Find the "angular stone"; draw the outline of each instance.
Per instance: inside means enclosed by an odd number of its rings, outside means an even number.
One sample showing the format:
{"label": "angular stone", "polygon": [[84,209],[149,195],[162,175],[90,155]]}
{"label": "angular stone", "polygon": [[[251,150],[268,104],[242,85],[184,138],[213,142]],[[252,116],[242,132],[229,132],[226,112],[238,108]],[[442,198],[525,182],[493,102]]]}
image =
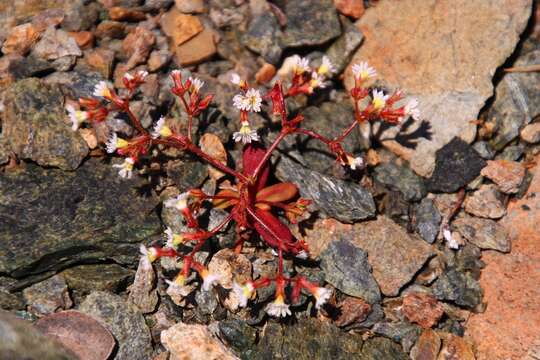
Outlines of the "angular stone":
{"label": "angular stone", "polygon": [[465,273],[461,272],[454,268],[447,268],[443,274],[436,280],[432,287],[434,295],[440,300],[447,300],[455,302],[458,305],[472,309],[481,303],[483,294],[479,282],[473,278],[469,272]]}
{"label": "angular stone", "polygon": [[467,196],[463,204],[465,211],[473,215],[486,218],[497,219],[505,215],[506,211],[503,201],[503,196],[499,193],[494,185],[482,185],[478,190]]}
{"label": "angular stone", "polygon": [[539,142],[540,142],[540,122],[535,122],[537,123],[530,124],[526,126],[522,129],[520,134],[521,138],[522,139],[527,142],[533,144]]}
{"label": "angular stone", "polygon": [[[507,215],[500,222],[509,233],[512,243],[512,252],[508,254],[493,252],[484,252],[481,259],[487,264],[481,274],[480,281],[485,293],[485,301],[489,304],[484,314],[473,314],[467,322],[466,335],[474,340],[478,360],[505,359],[511,358],[532,360],[538,352],[538,346],[540,322],[540,267],[540,234],[538,230],[538,221],[540,214],[540,165],[531,169],[533,176],[527,193],[520,199],[509,203]],[[540,157],[536,156],[536,163],[540,164]]]}
{"label": "angular stone", "polygon": [[146,360],[151,358],[153,352],[152,348],[150,332],[147,326],[144,318],[136,306],[125,301],[119,296],[106,292],[96,291],[89,294],[80,306],[79,311],[88,314],[101,322],[113,335],[117,341],[118,347],[115,358],[119,360]]}
{"label": "angular stone", "polygon": [[[487,114],[487,119],[494,119],[496,124],[496,132],[494,137],[490,142],[496,150],[501,150],[509,143],[519,136],[521,128],[532,121],[536,116],[540,114],[540,86],[538,85],[540,81],[540,74],[536,72],[512,73],[505,73],[497,85],[495,95],[495,99]],[[517,67],[535,65],[540,62],[540,50],[535,50],[518,57],[513,66]]]}
{"label": "angular stone", "polygon": [[190,325],[182,323],[179,323],[168,329],[162,332],[160,338],[163,345],[171,354],[170,360],[180,360],[184,359],[197,360],[216,359],[233,360],[238,358],[220,342],[215,338],[207,327],[203,325],[194,324]]}
{"label": "angular stone", "polygon": [[419,292],[411,292],[406,294],[403,298],[402,311],[408,320],[419,325],[424,328],[430,328],[437,324],[437,323],[444,313],[442,305],[431,295]]}
{"label": "angular stone", "polygon": [[253,352],[250,358],[255,359],[273,359],[286,354],[288,358],[301,360],[316,359],[334,359],[338,360],[353,359],[370,359],[372,358],[362,356],[363,342],[361,336],[346,333],[341,331],[336,327],[328,323],[313,319],[299,319],[298,323],[293,326],[288,326],[273,322],[268,323],[264,329],[262,336],[257,347]]}
{"label": "angular stone", "polygon": [[365,11],[364,4],[362,0],[334,0],[334,4],[338,11],[344,15],[351,17],[354,19],[358,19],[363,15]]}
{"label": "angular stone", "polygon": [[194,188],[200,187],[204,181],[208,176],[208,167],[200,161],[194,160],[186,160],[185,161],[179,160],[169,162],[167,166],[167,174],[178,188],[182,191]]}
{"label": "angular stone", "polygon": [[65,280],[61,275],[56,275],[46,280],[33,285],[23,290],[23,295],[28,306],[31,311],[39,315],[47,315],[63,309],[68,309],[73,305],[69,293]]}
{"label": "angular stone", "polygon": [[490,249],[505,252],[509,252],[511,248],[510,240],[507,232],[501,225],[494,221],[489,219],[485,219],[468,216],[461,216],[452,222],[453,227],[466,239],[470,242],[482,249]]}
{"label": "angular stone", "polygon": [[473,144],[473,147],[483,159],[488,160],[492,160],[495,156],[495,151],[488,142],[484,141],[478,141]]}
{"label": "angular stone", "polygon": [[66,32],[60,29],[56,29],[53,27],[49,27],[43,34],[39,42],[35,46],[32,53],[39,58],[47,60],[54,60],[62,58],[66,56],[74,56],[78,57],[83,55],[74,39]]}
{"label": "angular stone", "polygon": [[443,344],[437,359],[440,360],[451,360],[455,359],[464,360],[477,360],[472,349],[472,346],[465,341],[462,337],[457,336],[453,334],[444,334],[443,339]]}
{"label": "angular stone", "polygon": [[276,170],[276,176],[282,181],[288,181],[292,182],[298,186],[301,196],[312,200],[315,206],[330,217],[349,223],[360,220],[372,217],[375,213],[375,206],[372,195],[364,188],[360,184],[346,182],[305,168],[283,156],[278,163]]}
{"label": "angular stone", "polygon": [[391,339],[396,342],[401,344],[406,352],[408,352],[418,339],[421,330],[418,326],[405,322],[392,322],[384,321],[378,323],[374,325],[372,331],[376,334],[384,336]]}
{"label": "angular stone", "polygon": [[370,304],[361,299],[350,297],[346,297],[338,306],[340,311],[335,323],[338,327],[344,327],[354,325],[362,322],[366,320],[371,312],[372,308]]}
{"label": "angular stone", "polygon": [[126,33],[126,26],[124,23],[113,21],[106,20],[99,23],[96,28],[95,32],[95,36],[100,39],[108,39],[106,38],[115,39],[121,39],[125,37]]}
{"label": "angular stone", "polygon": [[134,30],[127,35],[122,44],[122,49],[128,58],[126,65],[126,70],[130,70],[136,66],[145,63],[155,43],[156,38],[153,32],[141,26],[137,26]]}
{"label": "angular stone", "polygon": [[63,107],[63,96],[58,86],[48,85],[42,81],[34,78],[28,78],[20,81],[11,86],[5,93],[5,109],[3,115],[2,141],[6,144],[8,148],[21,158],[34,160],[40,165],[61,167],[61,169],[72,170],[76,168],[87,154],[88,150],[86,143],[77,133],[73,132],[65,119],[67,116]]}
{"label": "angular stone", "polygon": [[362,351],[362,357],[359,359],[366,360],[377,360],[381,359],[404,360],[408,359],[407,355],[400,346],[391,340],[387,338],[381,337],[373,337],[365,341]]}
{"label": "angular stone", "polygon": [[348,241],[340,239],[336,241],[332,241],[326,249],[321,254],[321,267],[324,272],[325,280],[343,292],[351,296],[359,297],[371,304],[378,302],[381,298],[379,288],[371,272],[371,267],[367,260],[367,254],[361,249],[356,247]]}
{"label": "angular stone", "polygon": [[237,351],[241,352],[247,350],[255,344],[257,340],[257,333],[256,329],[248,325],[246,322],[239,319],[232,318],[219,322],[218,326],[220,338],[226,341],[227,344]]}
{"label": "angular stone", "polygon": [[247,31],[242,38],[242,43],[251,50],[259,54],[268,62],[272,64],[277,64],[280,60],[283,51],[280,39],[282,35],[278,21],[275,16],[271,11],[268,11],[259,15],[252,20]]}
{"label": "angular stone", "polygon": [[30,23],[25,23],[12,28],[7,39],[3,42],[2,49],[2,54],[13,54],[26,55],[30,50],[32,46],[36,43],[40,36],[40,32]]}
{"label": "angular stone", "polygon": [[175,0],[175,5],[177,9],[184,13],[202,13],[206,11],[205,0]]}
{"label": "angular stone", "polygon": [[109,17],[114,21],[128,21],[137,22],[142,21],[146,19],[146,15],[144,12],[133,9],[117,6],[109,8]]}
{"label": "angular stone", "polygon": [[[431,139],[420,138],[417,147],[413,150],[402,147],[414,171],[423,176],[429,176],[435,166],[435,152],[457,136],[470,141],[474,140],[475,126],[469,120],[476,119],[485,102],[493,93],[492,77],[495,71],[514,50],[521,32],[525,29],[531,10],[531,0],[499,0],[488,2],[481,0],[446,0],[435,3],[422,0],[405,0],[398,7],[392,2],[381,2],[374,7],[370,7],[356,24],[367,39],[354,57],[353,62],[368,61],[378,72],[386,85],[391,88],[401,88],[418,99],[423,119],[429,122],[433,134]],[[346,73],[345,85],[350,90],[354,82],[350,66]],[[419,126],[412,126],[412,132]]]}
{"label": "angular stone", "polygon": [[53,338],[75,354],[76,354],[79,360],[100,360],[109,358],[115,346],[115,341],[111,333],[95,319],[81,312],[70,310],[52,314],[38,320],[35,325],[41,332]]}
{"label": "angular stone", "polygon": [[342,25],[342,29],[343,33],[338,37],[326,51],[326,54],[336,69],[336,74],[341,74],[349,63],[352,57],[362,42],[364,38],[363,34],[358,29],[351,21],[344,17],[340,17],[340,21]]}
{"label": "angular stone", "polygon": [[161,27],[164,33],[171,38],[172,48],[173,49],[189,40],[204,30],[204,28],[198,17],[190,15],[183,14],[176,8],[174,7],[162,16],[160,21]]}
{"label": "angular stone", "polygon": [[135,276],[133,271],[122,267],[116,264],[90,264],[88,265],[80,265],[64,270],[61,274],[65,279],[70,289],[75,291],[81,295],[86,295],[93,291],[106,291],[115,293],[123,290],[127,287],[127,283]]}
{"label": "angular stone", "polygon": [[98,49],[87,51],[84,55],[84,59],[88,65],[90,67],[96,70],[106,79],[110,79],[112,74],[113,69],[113,65],[115,57],[115,53],[111,50],[99,48]]}
{"label": "angular stone", "polygon": [[410,356],[412,360],[436,360],[441,346],[441,340],[435,331],[429,329],[425,329],[420,336],[416,344],[411,350]]}
{"label": "angular stone", "polygon": [[214,33],[208,27],[194,37],[177,47],[174,51],[176,63],[182,66],[194,65],[202,62],[212,57],[217,51],[214,38]]}
{"label": "angular stone", "polygon": [[0,311],[0,332],[2,335],[2,341],[0,341],[0,358],[14,360],[22,359],[29,360],[80,360],[78,356],[64,347],[58,342],[43,334],[32,326],[29,322],[24,321],[5,311]]}
{"label": "angular stone", "polygon": [[296,1],[287,1],[284,10],[287,19],[287,23],[282,36],[282,42],[284,47],[294,47],[320,45],[340,35],[341,29],[338,16],[331,0],[296,0]]}
{"label": "angular stone", "polygon": [[439,229],[442,218],[439,211],[432,200],[425,197],[416,207],[415,217],[416,219],[416,229],[419,235],[426,241],[431,244],[435,241],[439,232]]}
{"label": "angular stone", "polygon": [[133,284],[129,288],[129,293],[128,300],[139,308],[141,312],[145,314],[153,312],[155,310],[159,300],[156,287],[156,275],[152,266],[147,266],[147,261],[141,257],[137,270]]}
{"label": "angular stone", "polygon": [[83,50],[88,49],[93,47],[95,38],[93,33],[88,31],[82,31],[78,32],[68,32],[68,35],[75,39],[75,41],[79,48]]}
{"label": "angular stone", "polygon": [[402,193],[406,201],[417,201],[422,199],[426,194],[426,190],[424,184],[423,179],[417,175],[409,168],[405,166],[399,166],[393,163],[385,163],[387,164],[382,164],[376,167],[373,176],[375,180],[388,187],[393,190],[396,190]]}
{"label": "angular stone", "polygon": [[519,188],[525,176],[525,169],[523,164],[514,161],[502,160],[492,160],[487,162],[487,166],[481,170],[481,174],[494,182],[498,187],[501,192],[509,194],[515,193],[519,191]]}
{"label": "angular stone", "polygon": [[139,244],[154,234],[158,234],[161,227],[157,216],[153,211],[156,204],[150,199],[143,199],[134,187],[143,184],[139,179],[125,180],[118,177],[116,169],[91,159],[75,172],[65,172],[53,169],[44,169],[34,165],[28,164],[24,172],[13,173],[5,172],[0,175],[0,239],[0,272],[19,278],[27,275],[56,270],[83,261],[101,261],[105,259],[112,259],[119,263],[133,264],[139,257]]}

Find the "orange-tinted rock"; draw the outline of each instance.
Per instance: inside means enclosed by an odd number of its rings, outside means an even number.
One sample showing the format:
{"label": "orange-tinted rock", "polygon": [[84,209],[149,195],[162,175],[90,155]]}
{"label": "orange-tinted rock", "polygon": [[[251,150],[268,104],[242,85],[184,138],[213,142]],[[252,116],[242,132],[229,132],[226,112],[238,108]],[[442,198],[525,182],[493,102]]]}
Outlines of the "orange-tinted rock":
{"label": "orange-tinted rock", "polygon": [[96,69],[100,73],[102,74],[104,78],[108,79],[111,77],[113,64],[114,60],[114,52],[111,50],[103,49],[99,48],[99,49],[92,50],[85,52],[84,58],[89,67]]}
{"label": "orange-tinted rock", "polygon": [[173,8],[161,17],[161,27],[164,33],[171,38],[171,42],[173,47],[181,45],[203,31],[204,28],[198,17],[181,13],[179,10],[173,7]]}
{"label": "orange-tinted rock", "polygon": [[424,328],[430,328],[437,324],[444,312],[442,306],[435,297],[429,294],[417,292],[405,294],[403,300],[402,311],[408,320],[419,325]]}
{"label": "orange-tinted rock", "polygon": [[441,340],[435,331],[429,329],[425,329],[419,337],[415,345],[411,350],[410,356],[412,360],[436,360],[441,346]]}
{"label": "orange-tinted rock", "polygon": [[78,32],[68,32],[68,35],[75,39],[76,42],[80,49],[84,50],[93,47],[94,43],[94,35],[92,32],[88,31],[82,31]]}
{"label": "orange-tinted rock", "polygon": [[363,0],[334,0],[334,4],[339,12],[347,16],[357,19],[361,17],[364,13],[365,9],[364,7]]}
{"label": "orange-tinted rock", "polygon": [[256,74],[255,76],[256,80],[259,84],[265,84],[269,82],[274,76],[276,73],[276,69],[274,65],[267,63],[265,63],[259,70]]}
{"label": "orange-tinted rock", "polygon": [[[486,265],[481,274],[480,280],[487,306],[486,312],[482,314],[473,314],[466,325],[466,334],[474,340],[478,360],[507,359],[515,360],[521,359],[536,346],[536,352],[540,338],[540,233],[537,228],[540,218],[540,166],[531,169],[533,178],[527,193],[523,198],[509,203],[506,216],[500,222],[508,230],[512,243],[512,252],[506,255],[494,252],[484,252],[482,258]],[[540,164],[540,155],[535,160]]]}
{"label": "orange-tinted rock", "polygon": [[135,30],[129,33],[122,43],[122,48],[126,53],[129,58],[126,65],[129,70],[138,65],[145,63],[155,43],[156,38],[153,32],[139,25]]}
{"label": "orange-tinted rock", "polygon": [[183,13],[202,13],[206,11],[205,2],[205,0],[175,0],[175,4],[177,9],[181,11]]}
{"label": "orange-tinted rock", "polygon": [[[441,350],[437,359],[440,360],[476,360],[472,347],[467,341],[460,337],[453,334],[440,334],[443,339],[443,345]],[[493,357],[489,359],[497,359]]]}
{"label": "orange-tinted rock", "polygon": [[155,50],[151,52],[147,63],[149,72],[153,72],[159,70],[163,67],[170,61],[171,57],[168,51]]}
{"label": "orange-tinted rock", "polygon": [[113,21],[103,21],[98,24],[96,28],[95,35],[98,38],[102,38],[121,39],[125,37],[126,27],[124,23]]}
{"label": "orange-tinted rock", "polygon": [[2,49],[3,54],[14,54],[25,55],[37,41],[39,39],[40,33],[32,24],[28,23],[20,25],[13,28],[3,44]]}
{"label": "orange-tinted rock", "polygon": [[360,323],[366,319],[371,312],[371,305],[365,301],[359,298],[347,297],[338,305],[340,312],[335,322],[336,326],[342,327],[351,325],[355,323]]}
{"label": "orange-tinted rock", "polygon": [[37,31],[44,31],[47,27],[52,26],[56,26],[60,24],[64,19],[64,11],[60,9],[48,9],[36,15],[32,19],[32,24]]}
{"label": "orange-tinted rock", "polygon": [[211,29],[205,29],[205,30],[190,40],[184,43],[175,50],[175,59],[178,64],[182,66],[194,65],[210,58],[216,53],[216,46],[214,40],[214,35]]}
{"label": "orange-tinted rock", "polygon": [[109,9],[109,16],[111,20],[118,21],[142,21],[146,19],[145,13],[137,10],[121,7],[114,6]]}
{"label": "orange-tinted rock", "polygon": [[505,193],[517,193],[525,175],[525,169],[521,163],[507,160],[489,160],[485,168],[482,169],[481,174],[494,182],[498,186],[499,190]]}

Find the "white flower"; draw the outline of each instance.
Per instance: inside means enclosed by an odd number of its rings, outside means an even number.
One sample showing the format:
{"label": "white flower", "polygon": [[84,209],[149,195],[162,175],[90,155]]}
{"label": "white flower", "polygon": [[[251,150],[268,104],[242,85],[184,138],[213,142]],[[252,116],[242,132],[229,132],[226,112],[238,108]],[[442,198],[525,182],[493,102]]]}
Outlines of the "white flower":
{"label": "white flower", "polygon": [[418,108],[418,100],[414,98],[413,98],[406,104],[404,110],[406,115],[410,116],[411,117],[416,120],[420,119],[420,112]]}
{"label": "white flower", "polygon": [[152,138],[156,139],[157,138],[161,136],[166,138],[172,135],[172,131],[169,127],[165,125],[165,119],[162,115],[154,126],[153,130],[151,134]]}
{"label": "white flower", "polygon": [[129,179],[132,177],[133,165],[134,167],[135,160],[131,157],[127,157],[122,164],[114,164],[113,166],[114,168],[118,168],[120,169],[118,173],[120,177],[124,178]]}
{"label": "white flower", "polygon": [[202,289],[204,291],[210,291],[211,287],[222,277],[218,274],[215,274],[211,273],[206,270],[205,269],[202,273],[203,280]]}
{"label": "white flower", "polygon": [[199,91],[202,87],[204,85],[204,81],[200,80],[201,79],[189,77],[189,79],[191,82],[191,88],[192,92],[199,92]]}
{"label": "white flower", "polygon": [[301,250],[297,255],[296,253],[296,257],[300,259],[306,260],[309,256],[308,252],[304,250]]}
{"label": "white flower", "polygon": [[319,67],[317,71],[319,75],[327,75],[335,72],[337,70],[336,69],[333,65],[330,60],[327,56],[323,56],[321,65]]}
{"label": "white flower", "polygon": [[358,64],[354,64],[352,68],[352,71],[354,76],[356,80],[366,80],[369,78],[376,77],[377,73],[375,69],[369,66],[367,62],[361,62]]}
{"label": "white flower", "polygon": [[459,249],[460,244],[459,243],[453,236],[451,232],[448,228],[445,228],[443,231],[443,236],[446,241],[447,241],[449,248],[454,249]]}
{"label": "white flower", "polygon": [[291,310],[289,309],[289,305],[285,304],[282,296],[277,296],[279,297],[276,297],[275,301],[271,303],[266,306],[265,311],[270,315],[276,317],[286,317],[287,315],[291,315]]}
{"label": "white flower", "polygon": [[259,141],[259,137],[256,130],[252,130],[250,127],[248,122],[242,122],[242,124],[241,129],[233,134],[233,138],[235,142],[240,142],[240,140],[243,144],[250,143],[253,141]]}
{"label": "white flower", "polygon": [[153,247],[147,248],[145,245],[141,244],[139,250],[140,250],[140,254],[142,258],[148,260],[149,264],[150,263],[154,262],[157,258],[158,256],[157,249]]}
{"label": "white flower", "polygon": [[88,113],[85,111],[75,110],[75,109],[72,105],[68,105],[67,104],[66,109],[68,112],[69,117],[72,123],[72,131],[76,131],[83,122],[88,119]]}
{"label": "white flower", "polygon": [[118,137],[117,134],[113,132],[109,138],[106,143],[106,149],[108,153],[113,153],[118,149],[126,147],[129,143],[127,141],[123,139]]}
{"label": "white flower", "polygon": [[238,94],[233,97],[233,105],[237,108],[244,111],[249,111],[260,112],[261,110],[262,99],[259,91],[255,89],[251,88],[244,94]]}
{"label": "white flower", "polygon": [[189,194],[189,192],[184,192],[176,197],[176,198],[169,199],[164,202],[165,207],[171,207],[181,211],[187,208],[188,204]]}
{"label": "white flower", "polygon": [[184,285],[186,280],[185,277],[180,274],[173,281],[169,280],[164,280],[169,286],[166,293],[173,298],[179,297],[183,298],[189,295],[193,291],[193,287]]}
{"label": "white flower", "polygon": [[249,282],[242,286],[235,282],[233,284],[233,291],[239,300],[239,306],[242,307],[246,307],[247,305],[248,300],[252,298],[254,293],[255,288],[251,282]]}
{"label": "white flower", "polygon": [[315,308],[318,309],[328,301],[332,294],[332,290],[322,287],[317,287],[313,294],[316,300]]}
{"label": "white flower", "polygon": [[108,85],[105,81],[101,81],[95,86],[94,90],[93,95],[99,97],[103,97],[109,99],[111,98],[111,91]]}
{"label": "white flower", "polygon": [[372,100],[372,104],[376,111],[377,110],[381,110],[386,105],[386,101],[389,97],[391,95],[384,95],[384,93],[381,89],[381,91],[374,89],[372,95],[373,99]]}
{"label": "white flower", "polygon": [[124,79],[128,81],[132,81],[134,78],[134,76],[127,72],[126,72],[123,77]]}
{"label": "white flower", "polygon": [[180,69],[176,69],[171,71],[171,75],[174,77],[174,76],[178,76],[181,75],[181,71]]}
{"label": "white flower", "polygon": [[137,75],[141,81],[144,81],[147,76],[148,76],[148,72],[143,70],[139,70],[137,73]]}
{"label": "white flower", "polygon": [[169,248],[175,248],[183,242],[183,236],[179,234],[175,234],[170,227],[167,227],[164,233],[165,233],[167,240],[165,246]]}
{"label": "white flower", "polygon": [[324,80],[325,80],[324,76],[321,75],[316,72],[313,72],[311,78],[310,82],[310,86],[311,90],[315,89],[316,88],[325,88],[327,84]]}
{"label": "white flower", "polygon": [[310,70],[309,63],[309,59],[300,57],[301,56],[295,55],[294,55],[292,59],[293,59],[293,68],[295,73],[300,74],[311,71]]}
{"label": "white flower", "polygon": [[231,84],[232,83],[236,85],[240,85],[241,81],[241,77],[236,73],[232,73],[230,77]]}
{"label": "white flower", "polygon": [[348,165],[349,165],[352,170],[360,169],[364,168],[364,161],[362,157],[357,157],[347,156]]}

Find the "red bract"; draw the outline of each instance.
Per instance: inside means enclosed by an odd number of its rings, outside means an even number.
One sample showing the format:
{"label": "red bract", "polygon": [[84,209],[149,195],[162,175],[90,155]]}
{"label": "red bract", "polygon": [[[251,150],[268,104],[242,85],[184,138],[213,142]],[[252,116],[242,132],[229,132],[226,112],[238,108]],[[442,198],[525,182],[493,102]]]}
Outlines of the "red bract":
{"label": "red bract", "polygon": [[[202,290],[208,290],[218,279],[218,274],[212,274],[193,257],[209,238],[215,235],[232,222],[236,223],[236,251],[241,252],[245,241],[259,239],[278,253],[278,271],[274,278],[258,278],[245,284],[235,284],[233,290],[243,306],[254,297],[257,288],[268,286],[273,282],[276,286],[275,300],[265,308],[272,316],[284,316],[292,314],[286,302],[286,287],[290,285],[293,302],[297,301],[302,290],[311,294],[316,298],[315,308],[322,306],[331,295],[331,291],[308,281],[301,276],[289,277],[284,276],[283,256],[306,257],[309,251],[304,241],[295,238],[286,222],[281,220],[284,216],[292,223],[296,223],[305,213],[310,201],[299,197],[299,190],[294,183],[268,184],[272,168],[270,162],[271,156],[283,139],[292,134],[302,134],[324,143],[335,156],[338,163],[356,170],[366,162],[346,152],[342,145],[343,141],[361,122],[379,120],[397,124],[406,116],[418,116],[417,101],[412,101],[403,107],[394,105],[403,98],[401,91],[389,96],[378,90],[371,91],[363,83],[377,73],[365,63],[353,66],[356,87],[350,91],[356,113],[350,125],[333,139],[302,127],[304,116],[298,115],[289,119],[285,98],[299,94],[310,94],[318,88],[326,86],[329,74],[335,70],[328,58],[323,57],[321,65],[315,69],[310,68],[308,59],[293,57],[293,77],[288,88],[278,81],[264,97],[236,74],[231,81],[237,85],[240,92],[232,99],[240,114],[240,130],[233,135],[233,139],[244,143],[241,171],[225,165],[218,159],[206,153],[192,142],[192,118],[199,116],[210,104],[214,95],[203,96],[200,92],[205,83],[191,76],[183,82],[181,70],[174,70],[171,75],[174,84],[171,91],[179,100],[187,115],[187,130],[183,133],[168,125],[165,118],[159,118],[151,132],[145,129],[130,108],[130,101],[136,90],[144,81],[147,72],[138,72],[134,75],[127,74],[123,79],[128,95],[121,97],[103,81],[97,85],[94,94],[101,99],[80,99],[79,103],[87,111],[81,111],[70,108],[73,124],[78,125],[82,118],[91,124],[104,120],[111,113],[124,112],[135,129],[135,135],[126,139],[113,134],[107,143],[107,151],[127,158],[122,165],[115,164],[121,176],[130,177],[134,164],[158,146],[171,147],[193,154],[228,176],[220,185],[220,191],[215,194],[205,194],[201,189],[194,189],[164,202],[165,206],[177,209],[185,219],[189,230],[182,234],[174,234],[169,228],[166,233],[168,238],[166,247],[140,248],[144,255],[150,262],[160,257],[182,258],[182,269],[174,281],[167,281],[173,287],[182,288],[193,270],[203,279]],[[264,109],[263,98],[269,102],[272,114],[281,116],[281,131],[268,147],[263,146],[256,131],[251,128],[249,114]],[[197,217],[204,201],[211,201],[214,207],[227,210],[229,214],[221,223],[211,229],[201,228]],[[361,110],[359,101],[369,96],[373,99]],[[187,244],[192,248],[185,254],[179,250],[179,244]]]}

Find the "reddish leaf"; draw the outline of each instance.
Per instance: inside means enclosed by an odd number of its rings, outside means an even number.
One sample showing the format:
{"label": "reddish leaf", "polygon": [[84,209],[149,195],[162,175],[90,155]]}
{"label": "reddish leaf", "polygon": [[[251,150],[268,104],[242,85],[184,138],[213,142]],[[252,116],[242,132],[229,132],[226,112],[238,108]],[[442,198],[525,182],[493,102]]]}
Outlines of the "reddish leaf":
{"label": "reddish leaf", "polygon": [[[243,154],[243,174],[247,176],[252,176],[256,169],[259,164],[264,157],[266,150],[264,147],[253,144],[249,144],[245,146]],[[265,185],[267,181],[269,174],[269,163],[267,162],[259,173],[258,180],[254,187],[254,190],[257,191],[261,190]]]}
{"label": "reddish leaf", "polygon": [[238,193],[232,190],[230,190],[226,189],[221,191],[216,194],[216,196],[227,196],[234,197],[234,199],[215,199],[212,201],[214,206],[221,209],[225,209],[238,203]]}
{"label": "reddish leaf", "polygon": [[297,187],[293,183],[287,182],[285,183],[280,183],[264,188],[257,193],[256,197],[256,201],[279,202],[287,201],[293,198],[297,195],[298,191]]}
{"label": "reddish leaf", "polygon": [[288,227],[270,212],[260,209],[255,209],[255,212],[260,222],[254,219],[254,226],[256,230],[266,243],[273,247],[279,248],[280,243],[282,249],[295,255],[304,249],[304,245],[295,239]]}

